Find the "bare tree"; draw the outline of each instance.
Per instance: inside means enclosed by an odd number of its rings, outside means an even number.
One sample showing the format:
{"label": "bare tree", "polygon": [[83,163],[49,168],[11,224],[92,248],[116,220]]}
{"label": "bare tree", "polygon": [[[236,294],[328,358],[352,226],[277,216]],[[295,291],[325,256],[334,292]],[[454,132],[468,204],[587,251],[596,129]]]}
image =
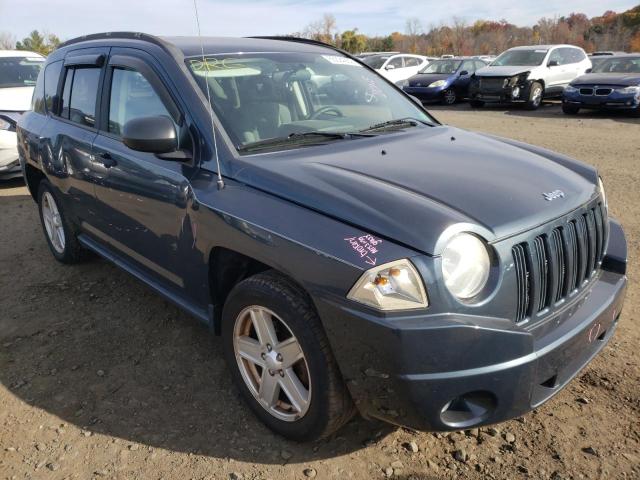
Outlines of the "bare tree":
{"label": "bare tree", "polygon": [[413,17],[406,20],[405,33],[410,45],[408,50],[412,53],[418,53],[418,41],[419,37],[423,32],[423,28],[421,23],[418,18]]}
{"label": "bare tree", "polygon": [[9,50],[14,49],[15,47],[15,39],[14,35],[8,32],[0,32],[0,49]]}

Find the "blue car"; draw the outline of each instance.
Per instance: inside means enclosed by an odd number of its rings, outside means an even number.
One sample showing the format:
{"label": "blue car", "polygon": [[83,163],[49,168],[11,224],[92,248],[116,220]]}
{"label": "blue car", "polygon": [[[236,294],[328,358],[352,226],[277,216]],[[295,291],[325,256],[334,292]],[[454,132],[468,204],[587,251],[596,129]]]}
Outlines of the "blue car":
{"label": "blue car", "polygon": [[475,71],[486,66],[488,64],[480,59],[466,58],[453,58],[433,61],[416,75],[397,84],[406,92],[424,102],[441,102],[448,105],[456,103],[458,99],[467,97],[471,78]]}
{"label": "blue car", "polygon": [[623,55],[619,56],[612,56],[592,69],[591,72],[577,78],[566,87],[563,94],[562,107],[564,113],[573,115],[578,113],[581,108],[598,109],[619,109],[631,111],[636,115],[640,115],[640,55]]}

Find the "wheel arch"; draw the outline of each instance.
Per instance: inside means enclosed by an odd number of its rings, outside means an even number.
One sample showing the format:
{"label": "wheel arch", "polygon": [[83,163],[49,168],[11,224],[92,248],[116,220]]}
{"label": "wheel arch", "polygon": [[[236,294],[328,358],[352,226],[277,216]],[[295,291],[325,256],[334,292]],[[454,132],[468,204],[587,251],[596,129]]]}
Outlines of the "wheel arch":
{"label": "wheel arch", "polygon": [[25,171],[25,183],[26,183],[30,193],[33,200],[37,202],[38,191],[38,187],[41,181],[46,178],[46,177],[42,171],[29,164],[26,163],[24,173]]}

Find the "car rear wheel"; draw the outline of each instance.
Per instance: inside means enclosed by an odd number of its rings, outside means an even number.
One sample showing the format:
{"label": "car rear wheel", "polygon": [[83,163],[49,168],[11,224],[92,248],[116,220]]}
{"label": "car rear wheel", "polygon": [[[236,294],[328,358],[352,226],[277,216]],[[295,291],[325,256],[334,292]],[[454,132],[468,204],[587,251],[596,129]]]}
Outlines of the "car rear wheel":
{"label": "car rear wheel", "polygon": [[563,113],[570,115],[575,115],[579,112],[580,108],[572,105],[562,104],[562,109]]}
{"label": "car rear wheel", "polygon": [[63,263],[70,264],[77,263],[86,259],[89,252],[81,246],[77,239],[74,228],[65,214],[59,201],[50,183],[46,180],[42,180],[39,185],[38,192],[38,203],[41,222],[49,248],[56,259]]}
{"label": "car rear wheel", "polygon": [[293,282],[274,272],[265,272],[246,279],[234,287],[225,304],[223,312],[222,331],[225,356],[231,370],[234,381],[255,414],[271,429],[287,438],[298,441],[316,440],[332,434],[354,415],[354,405],[339,372],[318,316],[305,292]]}
{"label": "car rear wheel", "polygon": [[530,91],[529,99],[525,105],[528,110],[536,110],[541,105],[544,93],[544,90],[542,86],[539,82],[533,82],[531,86]]}
{"label": "car rear wheel", "polygon": [[485,104],[485,102],[478,100],[470,100],[469,102],[471,107],[476,108],[482,108]]}
{"label": "car rear wheel", "polygon": [[457,95],[454,89],[448,89],[443,92],[443,103],[447,105],[452,105],[456,103],[457,99]]}

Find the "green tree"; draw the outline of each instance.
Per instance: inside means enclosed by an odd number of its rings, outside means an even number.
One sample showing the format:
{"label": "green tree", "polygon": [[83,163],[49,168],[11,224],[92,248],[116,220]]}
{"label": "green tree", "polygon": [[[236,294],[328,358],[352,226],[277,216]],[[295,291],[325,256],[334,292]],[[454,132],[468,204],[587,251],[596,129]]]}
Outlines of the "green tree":
{"label": "green tree", "polygon": [[351,53],[357,53],[362,52],[366,48],[367,42],[367,38],[365,35],[359,34],[357,28],[356,29],[344,31],[341,36],[341,48]]}
{"label": "green tree", "polygon": [[47,56],[56,48],[60,45],[61,41],[55,34],[41,34],[38,30],[34,30],[29,35],[21,41],[16,42],[16,49],[32,51]]}

